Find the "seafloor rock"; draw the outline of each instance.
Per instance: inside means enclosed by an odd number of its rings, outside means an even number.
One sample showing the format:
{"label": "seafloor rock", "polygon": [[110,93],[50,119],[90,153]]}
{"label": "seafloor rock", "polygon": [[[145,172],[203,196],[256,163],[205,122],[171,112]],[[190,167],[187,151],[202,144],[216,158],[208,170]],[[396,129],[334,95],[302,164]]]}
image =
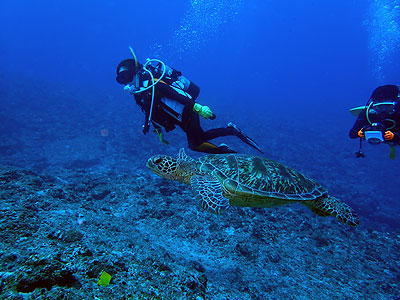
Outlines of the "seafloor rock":
{"label": "seafloor rock", "polygon": [[93,158],[95,159],[85,159],[87,160],[81,159],[77,159],[73,161],[66,165],[66,168],[71,169],[87,169],[92,167],[101,163],[101,160],[97,158]]}
{"label": "seafloor rock", "polygon": [[64,266],[59,262],[55,260],[50,260],[44,259],[42,260],[32,260],[24,262],[25,266],[27,267],[27,271],[21,277],[17,276],[16,280],[17,282],[16,287],[16,291],[20,293],[28,293],[32,292],[36,289],[45,288],[48,290],[51,290],[53,286],[66,287],[72,287],[79,288],[80,284],[79,283],[73,274],[73,272]]}
{"label": "seafloor rock", "polygon": [[[64,170],[58,175],[40,175],[28,170],[0,166],[0,271],[0,299],[245,299],[392,299],[398,296],[400,271],[399,257],[400,245],[399,233],[379,231],[362,225],[356,229],[347,227],[330,218],[317,217],[301,206],[281,207],[270,209],[232,208],[222,215],[215,215],[199,210],[190,190],[180,184],[160,179],[138,167],[125,174],[90,172],[83,170]],[[108,286],[96,285],[103,270],[113,276]]]}

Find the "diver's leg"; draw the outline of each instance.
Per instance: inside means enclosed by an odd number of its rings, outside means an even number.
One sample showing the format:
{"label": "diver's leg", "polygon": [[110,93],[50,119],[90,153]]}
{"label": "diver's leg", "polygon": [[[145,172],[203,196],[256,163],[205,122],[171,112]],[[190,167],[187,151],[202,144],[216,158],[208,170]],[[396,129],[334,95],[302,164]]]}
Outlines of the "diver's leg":
{"label": "diver's leg", "polygon": [[231,123],[229,123],[226,128],[218,128],[209,130],[205,132],[204,133],[204,139],[207,141],[220,137],[232,135],[237,137],[239,138],[244,142],[256,149],[262,153],[262,151],[255,141],[243,133],[235,124]]}
{"label": "diver's leg", "polygon": [[230,136],[235,136],[237,135],[235,129],[230,127],[226,127],[224,128],[217,128],[208,130],[205,132],[204,133],[204,139],[208,141],[219,137]]}
{"label": "diver's leg", "polygon": [[219,145],[221,146],[216,146],[216,145],[209,142],[204,142],[196,146],[190,148],[194,151],[212,154],[220,154],[233,153],[237,153],[237,152],[231,149],[226,145],[224,144]]}
{"label": "diver's leg", "polygon": [[[195,114],[190,116],[192,117],[180,127],[186,132],[189,148],[195,151],[213,154],[236,153],[236,152],[225,145],[217,146],[212,143],[208,142],[211,139],[221,136],[232,135],[233,134],[232,129],[226,130],[229,128],[220,128],[228,133],[223,135],[216,129],[212,129],[210,135],[210,131],[204,132],[200,125],[199,115]],[[216,132],[213,131],[217,130]]]}

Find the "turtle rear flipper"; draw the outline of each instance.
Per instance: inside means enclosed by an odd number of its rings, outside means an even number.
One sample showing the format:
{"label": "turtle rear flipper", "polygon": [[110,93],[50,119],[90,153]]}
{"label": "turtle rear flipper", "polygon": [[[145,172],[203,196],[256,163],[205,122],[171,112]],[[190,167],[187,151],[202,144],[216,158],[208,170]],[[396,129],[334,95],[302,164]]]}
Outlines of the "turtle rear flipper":
{"label": "turtle rear flipper", "polygon": [[219,213],[229,207],[229,200],[223,196],[221,184],[215,177],[211,176],[202,176],[196,175],[192,177],[190,183],[192,188],[195,193],[195,197],[200,203],[202,208],[209,211],[213,213]]}
{"label": "turtle rear flipper", "polygon": [[327,196],[329,197],[321,198],[314,200],[308,201],[304,203],[309,209],[315,213],[320,216],[332,216],[336,217],[339,221],[352,226],[356,226],[360,223],[358,215],[354,213],[353,209],[349,206],[343,202],[332,196]]}

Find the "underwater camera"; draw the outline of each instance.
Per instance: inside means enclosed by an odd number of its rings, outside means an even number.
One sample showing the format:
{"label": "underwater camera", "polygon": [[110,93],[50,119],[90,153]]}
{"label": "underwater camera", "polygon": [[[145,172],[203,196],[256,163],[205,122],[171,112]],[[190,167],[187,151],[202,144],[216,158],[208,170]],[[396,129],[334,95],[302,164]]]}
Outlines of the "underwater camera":
{"label": "underwater camera", "polygon": [[365,140],[371,144],[379,144],[382,142],[384,142],[384,138],[383,136],[386,129],[382,124],[378,123],[372,123],[372,124],[366,127],[365,127],[363,131],[365,136]]}

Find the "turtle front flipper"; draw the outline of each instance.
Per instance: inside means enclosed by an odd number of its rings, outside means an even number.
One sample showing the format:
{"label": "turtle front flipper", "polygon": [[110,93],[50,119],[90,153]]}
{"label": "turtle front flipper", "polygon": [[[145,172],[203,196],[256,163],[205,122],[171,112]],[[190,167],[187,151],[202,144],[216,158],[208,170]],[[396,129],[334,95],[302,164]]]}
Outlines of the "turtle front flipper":
{"label": "turtle front flipper", "polygon": [[213,213],[219,213],[229,207],[229,200],[223,196],[223,193],[220,181],[218,181],[215,177],[206,175],[207,176],[202,176],[196,175],[192,177],[190,183],[192,188],[195,193],[195,197],[200,202],[202,209],[207,210]]}
{"label": "turtle front flipper", "polygon": [[343,202],[334,197],[329,196],[327,197],[321,198],[314,200],[303,202],[309,209],[318,215],[323,216],[332,216],[336,217],[339,221],[352,226],[356,226],[360,223],[358,215],[354,213],[353,209],[349,206]]}

